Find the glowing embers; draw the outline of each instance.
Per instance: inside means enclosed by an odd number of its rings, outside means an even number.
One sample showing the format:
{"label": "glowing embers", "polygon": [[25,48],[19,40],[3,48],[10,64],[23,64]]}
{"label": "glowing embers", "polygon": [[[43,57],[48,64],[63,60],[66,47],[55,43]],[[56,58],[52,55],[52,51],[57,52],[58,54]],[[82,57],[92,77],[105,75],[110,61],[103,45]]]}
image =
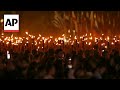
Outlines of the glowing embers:
{"label": "glowing embers", "polygon": [[107,38],[108,42],[110,39],[108,35]]}
{"label": "glowing embers", "polygon": [[111,42],[111,45],[114,45],[114,42]]}
{"label": "glowing embers", "polygon": [[28,32],[24,32],[26,33],[27,36],[28,34]]}
{"label": "glowing embers", "polygon": [[92,37],[89,37],[90,40],[92,40]]}

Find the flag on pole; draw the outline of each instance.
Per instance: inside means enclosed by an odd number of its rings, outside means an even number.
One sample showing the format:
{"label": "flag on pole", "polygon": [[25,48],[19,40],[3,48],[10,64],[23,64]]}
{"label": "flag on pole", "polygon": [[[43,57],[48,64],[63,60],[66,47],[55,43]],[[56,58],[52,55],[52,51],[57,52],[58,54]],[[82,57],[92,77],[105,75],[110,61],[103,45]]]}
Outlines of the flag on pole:
{"label": "flag on pole", "polygon": [[81,12],[81,16],[83,16],[84,12],[82,10]]}
{"label": "flag on pole", "polygon": [[95,26],[98,30],[98,25],[97,18],[95,17],[97,17],[95,12],[94,14],[94,20]]}
{"label": "flag on pole", "polygon": [[119,10],[118,13],[118,18],[120,15],[119,14]]}
{"label": "flag on pole", "polygon": [[95,20],[95,25],[97,28],[98,30],[98,23],[96,19]]}
{"label": "flag on pole", "polygon": [[98,16],[98,17],[98,21],[100,24],[101,20],[100,16]]}
{"label": "flag on pole", "polygon": [[111,23],[110,18],[109,20],[109,26]]}
{"label": "flag on pole", "polygon": [[55,27],[60,28],[61,28],[61,27],[57,20],[53,20],[52,23],[53,23]]}
{"label": "flag on pole", "polygon": [[80,14],[80,32],[82,32],[83,26],[83,11],[81,11]]}
{"label": "flag on pole", "polygon": [[79,24],[80,20],[79,22],[80,18],[79,19],[80,16],[79,12],[77,12],[77,13],[77,21]]}
{"label": "flag on pole", "polygon": [[96,13],[94,13],[94,19],[96,19]]}
{"label": "flag on pole", "polygon": [[75,31],[78,32],[78,28],[76,16],[74,11],[72,11],[72,16],[75,27]]}
{"label": "flag on pole", "polygon": [[104,27],[104,18],[103,13],[105,12],[102,12],[101,20],[102,26],[101,33],[103,33]]}
{"label": "flag on pole", "polygon": [[92,10],[90,15],[91,25],[91,30],[93,27],[93,20],[94,22],[93,17],[93,12]]}
{"label": "flag on pole", "polygon": [[54,18],[52,22],[54,25],[56,27],[60,29],[61,28],[62,29],[64,25],[63,21],[61,17],[57,11],[55,11],[54,14]]}
{"label": "flag on pole", "polygon": [[102,18],[101,19],[103,20],[101,20],[103,27],[104,25],[104,18],[102,13]]}
{"label": "flag on pole", "polygon": [[88,23],[86,21],[86,32],[88,32]]}
{"label": "flag on pole", "polygon": [[69,16],[65,14],[67,13],[64,12],[64,18],[65,20],[69,20]]}
{"label": "flag on pole", "polygon": [[72,16],[73,20],[76,20],[76,17],[74,11],[72,11]]}
{"label": "flag on pole", "polygon": [[63,24],[64,22],[64,33],[67,34],[68,34],[68,29],[72,28],[70,27],[71,23],[70,20],[71,22],[69,13],[65,13],[64,11]]}
{"label": "flag on pole", "polygon": [[115,26],[115,19],[113,19],[113,29]]}
{"label": "flag on pole", "polygon": [[86,12],[86,17],[89,18],[89,12]]}

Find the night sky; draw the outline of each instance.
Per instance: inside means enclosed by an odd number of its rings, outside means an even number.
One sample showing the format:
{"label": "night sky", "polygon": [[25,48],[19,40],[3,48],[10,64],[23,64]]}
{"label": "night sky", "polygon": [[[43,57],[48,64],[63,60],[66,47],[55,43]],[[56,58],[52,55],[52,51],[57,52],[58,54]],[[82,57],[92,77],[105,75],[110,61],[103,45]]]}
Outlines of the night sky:
{"label": "night sky", "polygon": [[[20,18],[20,31],[19,33],[15,33],[13,34],[19,35],[23,35],[23,32],[24,34],[27,30],[30,34],[36,35],[37,34],[38,36],[38,33],[42,34],[44,36],[54,35],[58,33],[59,32],[58,28],[54,27],[53,23],[52,25],[52,21],[54,18],[54,11],[0,11],[0,18],[3,18],[3,15],[6,14],[12,14],[10,13],[15,14],[19,14]],[[0,26],[0,32],[2,32],[2,30],[3,26],[1,24]],[[8,35],[10,34],[11,36],[11,33],[5,33]]]}
{"label": "night sky", "polygon": [[20,28],[21,32],[28,31],[29,31],[29,32],[34,34],[39,33],[46,35],[48,34],[49,33],[47,32],[52,33],[54,32],[53,27],[53,25],[51,23],[51,19],[53,18],[53,14],[55,14],[51,11],[21,11],[20,14],[20,26],[21,24]]}
{"label": "night sky", "polygon": [[[27,31],[31,33],[32,34],[37,34],[39,33],[43,35],[43,36],[56,35],[57,37],[57,34],[61,34],[62,31],[61,31],[53,25],[52,20],[54,19],[54,15],[55,15],[54,11],[16,11],[14,12],[20,15],[20,32],[15,34],[20,35],[21,35],[25,32]],[[104,27],[105,27],[109,30],[113,30],[114,32],[116,31],[118,32],[120,27],[119,22],[120,24],[119,20],[120,22],[120,11],[119,13],[115,11],[110,12],[106,11],[93,11],[97,13],[98,17],[97,17],[97,22],[98,20],[98,18],[99,16],[101,19],[102,15],[102,12],[103,12],[104,20]],[[82,19],[80,15],[80,18],[79,23],[80,25],[82,20],[83,18],[83,21],[86,16],[86,12],[89,12],[89,16],[90,15],[90,11],[84,11],[85,13],[84,12]],[[113,21],[114,19],[116,23],[115,24],[115,29],[113,29]],[[70,27],[74,24],[69,24],[68,27],[69,27],[68,29],[72,28],[71,29],[71,30],[75,29]],[[0,15],[4,16],[2,15],[3,11],[0,11]],[[99,25],[100,30],[99,28],[100,31],[101,29],[101,25],[100,27],[101,23],[100,25],[99,22],[98,23]],[[82,25],[86,25],[84,24],[90,20],[87,21]],[[111,24],[109,24],[109,21],[111,21]],[[80,13],[83,11],[78,12]],[[105,30],[107,29],[103,30],[106,32]],[[70,12],[72,11],[67,11]],[[87,17],[86,20],[88,19]],[[67,13],[66,11],[65,13]]]}
{"label": "night sky", "polygon": [[[56,29],[52,23],[51,23],[54,17],[54,11],[20,11],[20,18],[21,16],[20,20],[21,18],[20,25],[21,23],[20,29],[21,27],[21,32],[23,31],[27,31],[25,30],[30,31],[28,32],[35,34],[33,33],[37,34],[35,33],[40,33],[44,35],[59,34],[60,32],[57,28]],[[116,18],[116,25],[117,25],[116,27],[120,26],[118,25],[119,21],[118,17],[117,12],[113,11],[115,12],[106,11],[104,13],[103,11],[104,15],[104,20],[106,25],[105,25],[106,27],[109,21],[110,19],[111,21],[111,25],[110,24],[107,28],[110,28],[110,30],[113,22],[113,18]],[[95,11],[99,14],[100,18],[101,16],[102,12]],[[108,18],[107,14],[108,12],[109,16]]]}

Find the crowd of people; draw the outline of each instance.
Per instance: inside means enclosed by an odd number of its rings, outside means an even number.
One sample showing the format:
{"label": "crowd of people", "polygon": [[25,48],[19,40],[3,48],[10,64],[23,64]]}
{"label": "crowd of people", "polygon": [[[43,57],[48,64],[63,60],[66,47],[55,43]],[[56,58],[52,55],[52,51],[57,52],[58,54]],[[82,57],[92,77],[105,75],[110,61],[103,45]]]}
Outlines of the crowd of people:
{"label": "crowd of people", "polygon": [[75,36],[74,38],[70,38],[66,39],[65,35],[62,35],[62,39],[60,36],[58,39],[51,36],[47,39],[44,36],[43,38],[40,34],[37,38],[27,32],[26,33],[25,37],[14,37],[12,34],[11,37],[6,37],[3,33],[0,39],[0,79],[119,79],[120,77],[120,43],[119,41],[120,37],[114,36],[115,37],[104,36],[104,34],[99,38],[97,38],[91,35],[91,32],[89,36],[87,34],[82,37],[79,38]]}
{"label": "crowd of people", "polygon": [[66,46],[66,50],[67,49],[70,51],[68,52],[64,51],[64,49],[60,48],[54,49],[56,48],[50,48],[46,51],[38,51],[35,49],[31,50],[33,51],[31,53],[30,50],[25,50],[21,52],[16,52],[12,49],[8,52],[10,52],[10,59],[7,59],[6,56],[6,51],[0,51],[0,79],[120,79],[120,59],[119,50],[115,48],[111,48],[102,50],[98,49],[100,48],[94,47],[94,49],[82,49],[77,51],[77,52],[74,50],[69,50],[70,48]]}

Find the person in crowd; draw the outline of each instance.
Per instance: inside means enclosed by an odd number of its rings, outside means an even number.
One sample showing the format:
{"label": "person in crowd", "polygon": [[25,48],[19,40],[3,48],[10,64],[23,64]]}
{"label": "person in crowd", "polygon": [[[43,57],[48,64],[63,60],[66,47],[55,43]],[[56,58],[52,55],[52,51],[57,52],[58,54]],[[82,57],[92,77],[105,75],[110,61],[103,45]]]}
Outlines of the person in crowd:
{"label": "person in crowd", "polygon": [[[117,48],[115,47],[104,48],[99,46],[95,44],[96,45],[95,47],[93,42],[93,47],[78,47],[78,48],[74,45],[71,46],[64,43],[63,47],[58,45],[59,46],[54,45],[49,48],[50,47],[46,48],[44,47],[48,45],[45,45],[41,48],[43,49],[36,50],[36,47],[38,46],[33,46],[35,47],[31,49],[29,43],[26,46],[24,45],[23,44],[20,51],[17,47],[11,45],[7,45],[10,47],[5,48],[7,47],[0,42],[0,67],[0,79],[119,79],[120,77],[120,56],[119,45]],[[10,51],[10,59],[7,59],[6,54],[7,51]]]}
{"label": "person in crowd", "polygon": [[65,63],[64,58],[64,51],[63,53],[62,49],[57,49],[56,52],[56,59],[54,63],[55,64],[56,72],[55,78],[58,79],[64,79],[65,78],[64,71],[64,63],[65,65],[64,61]]}
{"label": "person in crowd", "polygon": [[76,69],[79,65],[79,63],[78,56],[76,55],[72,57],[71,62],[71,67],[69,67],[68,78],[69,79],[75,79],[75,78],[74,74]]}
{"label": "person in crowd", "polygon": [[6,75],[5,77],[6,73],[5,72],[6,64],[2,64],[1,62],[0,67],[0,79],[6,79]]}
{"label": "person in crowd", "polygon": [[76,70],[74,74],[75,78],[78,79],[86,79],[85,72],[85,70],[80,68],[76,69]]}
{"label": "person in crowd", "polygon": [[47,72],[43,79],[55,79],[55,72],[56,72],[54,64],[53,65],[51,64],[46,67],[46,72]]}
{"label": "person in crowd", "polygon": [[100,68],[98,67],[92,71],[93,73],[92,79],[102,79],[102,77],[100,73]]}
{"label": "person in crowd", "polygon": [[17,75],[16,71],[16,67],[14,63],[14,62],[9,61],[6,65],[6,78],[9,79],[16,79],[17,78],[16,75]]}
{"label": "person in crowd", "polygon": [[38,70],[37,66],[38,64],[36,62],[32,62],[29,66],[27,72],[27,79],[34,79],[37,73],[37,68]]}

